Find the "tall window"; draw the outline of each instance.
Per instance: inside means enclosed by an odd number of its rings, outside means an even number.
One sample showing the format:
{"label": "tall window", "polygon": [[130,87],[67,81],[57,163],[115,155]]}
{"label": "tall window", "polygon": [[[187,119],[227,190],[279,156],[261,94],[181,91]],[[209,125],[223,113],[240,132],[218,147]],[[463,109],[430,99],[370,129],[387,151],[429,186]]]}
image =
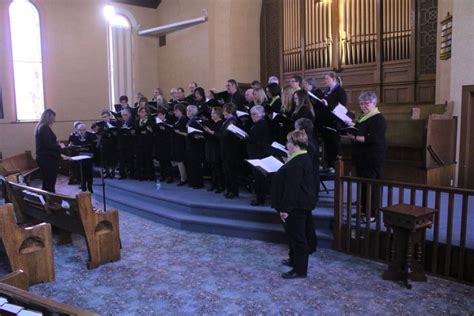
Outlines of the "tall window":
{"label": "tall window", "polygon": [[35,6],[27,0],[15,0],[10,4],[9,11],[12,51],[15,95],[17,120],[38,120],[44,110],[44,99],[43,80],[40,25],[39,14]]}
{"label": "tall window", "polygon": [[118,104],[120,95],[127,95],[131,101],[133,98],[133,88],[132,83],[133,79],[132,68],[132,28],[130,20],[126,16],[113,12],[107,17],[108,21],[109,72],[110,92],[110,99],[113,104]]}

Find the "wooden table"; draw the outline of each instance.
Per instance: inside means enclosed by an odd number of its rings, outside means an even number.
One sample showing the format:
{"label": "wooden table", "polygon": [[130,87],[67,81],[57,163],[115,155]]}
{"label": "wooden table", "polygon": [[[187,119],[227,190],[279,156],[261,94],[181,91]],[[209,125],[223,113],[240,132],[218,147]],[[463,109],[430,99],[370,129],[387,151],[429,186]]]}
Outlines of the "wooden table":
{"label": "wooden table", "polygon": [[438,210],[419,206],[404,204],[398,204],[380,208],[384,215],[383,218],[385,226],[392,229],[393,233],[390,245],[390,252],[388,270],[383,273],[383,280],[403,280],[406,287],[410,289],[411,285],[408,283],[408,279],[415,281],[426,281],[423,264],[423,255],[425,236],[425,230],[433,224],[434,216]]}

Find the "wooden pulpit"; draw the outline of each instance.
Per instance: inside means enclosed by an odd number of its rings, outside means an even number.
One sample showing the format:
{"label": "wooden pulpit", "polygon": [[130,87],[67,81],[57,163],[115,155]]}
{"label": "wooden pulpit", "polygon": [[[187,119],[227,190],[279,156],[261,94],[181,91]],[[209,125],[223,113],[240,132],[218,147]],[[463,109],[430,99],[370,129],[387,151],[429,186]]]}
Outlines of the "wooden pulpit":
{"label": "wooden pulpit", "polygon": [[398,204],[385,207],[381,209],[385,226],[392,229],[393,233],[390,245],[390,253],[389,257],[388,270],[383,273],[383,280],[402,280],[407,288],[412,288],[407,279],[415,281],[426,281],[423,265],[423,255],[425,236],[425,230],[433,224],[434,216],[438,210],[419,206],[404,204]]}

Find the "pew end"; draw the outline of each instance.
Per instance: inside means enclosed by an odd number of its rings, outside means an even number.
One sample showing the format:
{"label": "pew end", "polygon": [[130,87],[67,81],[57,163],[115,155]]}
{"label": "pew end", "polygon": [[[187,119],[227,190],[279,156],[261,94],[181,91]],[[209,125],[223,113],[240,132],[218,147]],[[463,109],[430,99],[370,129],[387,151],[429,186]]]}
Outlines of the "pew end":
{"label": "pew end", "polygon": [[13,271],[22,270],[26,273],[30,285],[42,282],[50,282],[55,280],[54,258],[53,254],[51,225],[44,223],[25,228],[19,227],[15,220],[13,207],[12,203],[0,206],[0,234],[9,262],[10,267]]}
{"label": "pew end", "polygon": [[28,291],[29,289],[29,278],[27,273],[22,270],[19,270],[12,272],[4,276],[0,277],[0,283],[3,283],[23,290]]}

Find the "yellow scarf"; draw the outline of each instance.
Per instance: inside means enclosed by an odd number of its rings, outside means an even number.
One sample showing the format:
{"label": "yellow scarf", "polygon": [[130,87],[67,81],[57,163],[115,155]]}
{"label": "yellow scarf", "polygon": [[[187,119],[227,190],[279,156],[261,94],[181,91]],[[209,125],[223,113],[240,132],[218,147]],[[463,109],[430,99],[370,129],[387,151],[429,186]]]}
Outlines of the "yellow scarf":
{"label": "yellow scarf", "polygon": [[365,114],[362,114],[357,121],[357,123],[361,123],[367,120],[373,116],[380,113],[378,106],[371,111]]}

